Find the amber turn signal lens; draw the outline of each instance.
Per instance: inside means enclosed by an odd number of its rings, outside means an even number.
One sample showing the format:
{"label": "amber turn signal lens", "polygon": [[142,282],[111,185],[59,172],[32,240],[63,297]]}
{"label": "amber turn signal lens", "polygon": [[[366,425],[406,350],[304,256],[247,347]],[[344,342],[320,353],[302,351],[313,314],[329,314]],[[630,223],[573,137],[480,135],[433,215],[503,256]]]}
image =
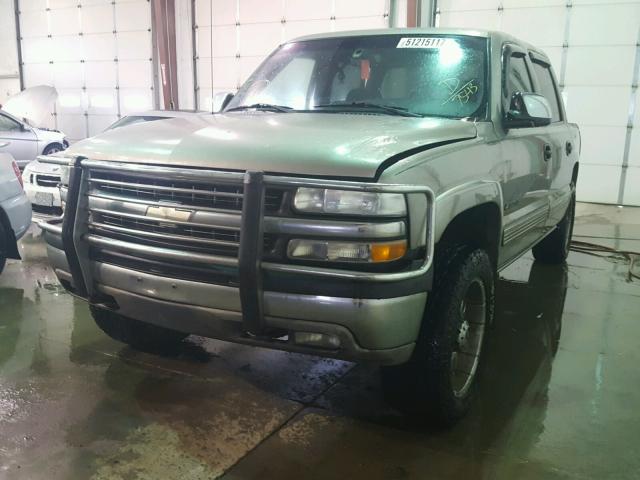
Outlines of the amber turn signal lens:
{"label": "amber turn signal lens", "polygon": [[303,239],[291,239],[288,245],[288,257],[294,259],[301,259],[340,262],[381,263],[396,260],[404,256],[407,250],[407,242],[404,240],[375,243],[339,242],[323,240]]}
{"label": "amber turn signal lens", "polygon": [[407,246],[406,241],[402,241],[387,243],[375,243],[371,244],[370,257],[372,262],[386,262],[396,260],[403,257],[407,250]]}

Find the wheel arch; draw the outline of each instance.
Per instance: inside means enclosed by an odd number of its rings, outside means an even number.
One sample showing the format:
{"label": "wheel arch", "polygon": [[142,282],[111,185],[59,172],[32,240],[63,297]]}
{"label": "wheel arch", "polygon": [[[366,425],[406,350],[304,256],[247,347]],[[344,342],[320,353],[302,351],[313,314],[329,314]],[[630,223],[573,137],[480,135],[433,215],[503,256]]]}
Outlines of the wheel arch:
{"label": "wheel arch", "polygon": [[443,245],[458,244],[466,244],[485,249],[490,256],[493,266],[497,267],[502,229],[503,209],[502,194],[499,182],[479,182],[452,190],[438,197],[436,211],[436,230],[435,234],[436,254]]}
{"label": "wheel arch", "polygon": [[575,162],[574,166],[573,167],[571,180],[573,185],[576,186],[577,184],[579,172],[579,162]]}
{"label": "wheel arch", "polygon": [[68,144],[65,140],[60,141],[54,140],[55,141],[50,141],[46,143],[42,149],[42,154],[45,154],[46,150],[50,147],[54,145],[57,145],[61,147],[61,150],[65,150],[68,146]]}

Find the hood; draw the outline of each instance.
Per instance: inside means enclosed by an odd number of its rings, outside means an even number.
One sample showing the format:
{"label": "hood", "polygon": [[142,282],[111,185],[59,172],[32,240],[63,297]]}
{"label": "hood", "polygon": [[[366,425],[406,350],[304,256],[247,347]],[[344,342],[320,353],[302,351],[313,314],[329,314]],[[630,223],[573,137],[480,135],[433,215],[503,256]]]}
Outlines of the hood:
{"label": "hood", "polygon": [[58,96],[56,89],[51,86],[41,85],[28,88],[8,98],[3,104],[2,109],[19,119],[25,119],[32,126],[40,126],[44,124],[54,110],[54,104]]}
{"label": "hood", "polygon": [[473,123],[459,120],[337,113],[295,113],[240,112],[214,115],[200,115],[137,124],[109,131],[77,143],[66,153],[96,160],[108,160],[137,163],[237,170],[256,170],[274,173],[361,178],[373,178],[381,164],[386,160],[409,151],[413,153],[437,144],[476,137],[476,128]]}
{"label": "hood", "polygon": [[37,136],[39,140],[48,143],[54,142],[65,143],[65,134],[57,130],[54,130],[42,128],[33,128],[33,129]]}
{"label": "hood", "polygon": [[23,174],[33,173],[50,174],[55,175],[55,174],[59,175],[60,173],[61,166],[56,164],[45,163],[39,162],[37,159],[27,164],[23,171]]}

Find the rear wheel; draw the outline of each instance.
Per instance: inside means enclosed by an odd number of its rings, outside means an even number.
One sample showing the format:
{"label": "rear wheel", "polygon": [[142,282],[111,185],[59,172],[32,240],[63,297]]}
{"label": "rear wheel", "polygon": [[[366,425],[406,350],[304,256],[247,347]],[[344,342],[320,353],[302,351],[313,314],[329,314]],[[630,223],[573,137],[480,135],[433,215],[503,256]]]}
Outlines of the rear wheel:
{"label": "rear wheel", "polygon": [[494,302],[494,271],[487,253],[481,249],[457,248],[446,252],[437,263],[434,289],[430,293],[420,336],[411,360],[405,365],[383,368],[382,373],[383,387],[388,398],[399,401],[399,406],[413,414],[425,415],[434,423],[444,426],[451,426],[468,411],[475,393],[486,330],[492,319]]}
{"label": "rear wheel", "polygon": [[535,246],[532,249],[534,257],[537,261],[549,264],[560,264],[566,261],[570,248],[573,231],[575,214],[575,202],[576,204],[575,194],[572,194],[570,202],[563,218],[551,233]]}
{"label": "rear wheel", "polygon": [[174,352],[181,341],[189,335],[185,333],[161,327],[125,317],[114,312],[93,306],[90,306],[91,313],[95,321],[99,328],[112,338],[121,342],[125,343],[138,350],[150,353],[161,354],[169,354]]}

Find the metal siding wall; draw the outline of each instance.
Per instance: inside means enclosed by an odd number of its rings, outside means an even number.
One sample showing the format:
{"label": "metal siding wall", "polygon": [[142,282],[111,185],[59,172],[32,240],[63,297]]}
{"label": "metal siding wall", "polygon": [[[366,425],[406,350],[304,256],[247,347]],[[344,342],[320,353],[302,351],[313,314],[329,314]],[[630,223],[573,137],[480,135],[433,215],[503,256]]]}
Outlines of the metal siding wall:
{"label": "metal siding wall", "polygon": [[59,128],[73,141],[97,134],[122,115],[135,111],[154,108],[151,19],[150,3],[144,0],[20,0],[20,19],[25,87],[43,84],[55,86],[60,94],[49,126]]}
{"label": "metal siding wall", "polygon": [[320,32],[387,27],[389,23],[389,0],[195,0],[195,42],[197,79],[196,84],[198,107],[202,109],[211,109],[211,100],[216,92],[236,90],[268,54],[280,44],[292,38]]}
{"label": "metal siding wall", "polygon": [[633,205],[640,205],[640,107],[636,93],[638,80],[640,31],[640,0],[605,1],[599,0],[439,0],[438,5],[439,26],[488,29],[505,31],[544,49],[550,57],[560,82],[566,104],[569,121],[579,124],[582,135],[582,150],[578,199],[584,201]]}
{"label": "metal siding wall", "polygon": [[192,36],[192,0],[180,0],[175,2],[176,45],[178,87],[178,101],[180,109],[195,109],[194,88],[193,63],[194,54]]}
{"label": "metal siding wall", "polygon": [[0,104],[4,103],[4,99],[20,91],[20,86],[18,62],[18,56],[14,9],[14,0],[0,0],[0,44],[2,47],[2,53],[0,56]]}

